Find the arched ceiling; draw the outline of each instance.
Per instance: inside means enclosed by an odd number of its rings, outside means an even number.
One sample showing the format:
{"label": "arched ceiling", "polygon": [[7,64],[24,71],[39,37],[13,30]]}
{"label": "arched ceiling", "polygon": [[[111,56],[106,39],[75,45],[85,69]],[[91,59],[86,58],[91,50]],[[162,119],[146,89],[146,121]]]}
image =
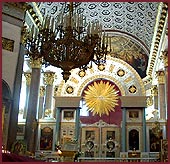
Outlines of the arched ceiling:
{"label": "arched ceiling", "polygon": [[[87,19],[87,22],[91,21],[91,22],[99,20],[100,24],[101,22],[104,30],[112,32],[119,32],[123,33],[120,35],[126,34],[130,36],[134,39],[134,38],[139,42],[149,51],[151,47],[152,40],[154,32],[154,27],[156,22],[156,18],[158,13],[158,9],[159,3],[157,2],[76,2],[75,5],[76,5],[76,9],[78,13],[82,13]],[[37,2],[37,5],[42,15],[50,15],[56,18],[57,18],[58,14],[63,10],[61,9],[65,6],[65,2]],[[66,11],[67,13],[67,9],[66,7]]]}
{"label": "arched ceiling", "polygon": [[[167,13],[167,4],[162,2],[73,2],[75,9],[76,7],[76,12],[83,14],[83,18],[86,18],[87,22],[91,22],[98,21],[102,24],[103,28],[106,32],[111,38],[111,47],[112,51],[109,56],[123,60],[129,64],[137,71],[141,78],[145,78],[148,74],[150,75],[152,71],[153,67],[155,63],[155,56],[158,50],[158,46],[161,41],[161,36],[163,32],[163,28],[166,24],[167,27],[166,17]],[[69,2],[27,2],[33,7],[42,24],[42,16],[53,16],[56,21],[58,16],[65,7],[64,13],[68,13],[68,8]],[[29,17],[26,17],[26,21],[30,28],[31,20]],[[34,12],[33,14],[29,13],[34,17]]]}

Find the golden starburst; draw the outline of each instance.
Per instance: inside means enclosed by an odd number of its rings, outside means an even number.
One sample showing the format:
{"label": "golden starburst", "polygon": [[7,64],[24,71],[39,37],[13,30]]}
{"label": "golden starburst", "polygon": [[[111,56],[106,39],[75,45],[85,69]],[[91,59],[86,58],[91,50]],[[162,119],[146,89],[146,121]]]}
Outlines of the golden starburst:
{"label": "golden starburst", "polygon": [[115,111],[115,106],[118,105],[118,92],[114,87],[114,85],[112,85],[108,82],[106,82],[100,81],[99,83],[95,82],[94,83],[93,85],[89,85],[87,91],[86,89],[84,98],[89,111],[90,111],[94,114],[93,115],[97,114],[101,117],[102,114],[110,115],[109,114],[110,111]]}

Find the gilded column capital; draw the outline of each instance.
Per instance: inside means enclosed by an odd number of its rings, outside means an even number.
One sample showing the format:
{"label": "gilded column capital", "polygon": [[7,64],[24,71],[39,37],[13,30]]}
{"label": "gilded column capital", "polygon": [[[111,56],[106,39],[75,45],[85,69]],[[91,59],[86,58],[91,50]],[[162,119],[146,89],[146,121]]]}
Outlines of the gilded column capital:
{"label": "gilded column capital", "polygon": [[164,84],[165,82],[165,72],[162,70],[158,71],[156,71],[156,75],[158,79],[158,84]]}
{"label": "gilded column capital", "polygon": [[42,58],[32,59],[34,58],[30,57],[30,66],[33,68],[41,68],[42,64]]}
{"label": "gilded column capital", "polygon": [[45,94],[45,86],[40,86],[40,97],[43,97]]}
{"label": "gilded column capital", "polygon": [[24,75],[26,79],[26,84],[29,85],[30,85],[31,81],[31,72],[24,72]]}
{"label": "gilded column capital", "polygon": [[44,72],[44,78],[43,78],[45,86],[46,85],[52,85],[54,81],[55,73],[53,72]]}
{"label": "gilded column capital", "polygon": [[58,90],[58,86],[55,86],[54,89],[54,97],[58,96],[57,95]]}
{"label": "gilded column capital", "polygon": [[157,85],[154,85],[151,89],[151,93],[153,96],[157,96],[158,94],[158,89]]}
{"label": "gilded column capital", "polygon": [[164,67],[168,67],[168,50],[164,50],[166,51],[162,51],[162,55],[161,58],[162,58],[164,63]]}

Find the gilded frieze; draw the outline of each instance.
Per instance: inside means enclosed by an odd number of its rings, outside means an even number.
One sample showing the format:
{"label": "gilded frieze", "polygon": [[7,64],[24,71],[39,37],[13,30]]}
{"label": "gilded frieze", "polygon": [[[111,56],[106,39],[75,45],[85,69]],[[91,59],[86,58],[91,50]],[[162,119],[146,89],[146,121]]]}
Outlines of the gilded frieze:
{"label": "gilded frieze", "polygon": [[4,37],[2,37],[2,48],[5,50],[13,52],[14,48],[14,40],[9,39]]}

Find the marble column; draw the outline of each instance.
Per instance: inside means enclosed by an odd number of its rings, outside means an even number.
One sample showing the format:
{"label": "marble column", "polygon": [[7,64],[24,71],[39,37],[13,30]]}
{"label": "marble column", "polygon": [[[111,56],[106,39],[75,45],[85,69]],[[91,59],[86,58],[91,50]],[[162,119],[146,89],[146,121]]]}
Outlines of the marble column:
{"label": "marble column", "polygon": [[159,112],[160,120],[165,120],[166,118],[166,112],[165,97],[165,74],[163,70],[159,70],[161,71],[157,71],[156,73],[158,81],[158,108]]}
{"label": "marble column", "polygon": [[167,108],[168,100],[168,50],[166,50],[162,52],[163,54],[162,53],[164,65],[165,81],[165,97],[166,111],[167,113],[168,107]]}
{"label": "marble column", "polygon": [[30,89],[29,100],[28,104],[28,108],[26,120],[25,129],[25,133],[24,138],[27,143],[27,150],[30,152],[34,153],[36,149],[36,145],[37,129],[37,117],[36,119],[37,111],[38,102],[39,90],[40,84],[41,66],[42,60],[43,59],[39,58],[35,60],[34,61],[31,57],[30,62],[30,63],[32,70],[31,80]]}
{"label": "marble column", "polygon": [[122,116],[123,114],[122,121],[122,127],[121,138],[121,142],[122,146],[121,144],[122,150],[120,151],[125,152],[126,152],[126,108],[124,108],[126,107],[122,108]]}
{"label": "marble column", "polygon": [[56,135],[55,140],[56,138],[55,144],[57,145],[61,144],[59,143],[60,137],[59,139],[60,129],[61,115],[61,108],[57,107],[59,108],[56,108]]}
{"label": "marble column", "polygon": [[46,85],[45,101],[44,110],[44,117],[50,117],[50,119],[53,115],[51,107],[52,103],[53,95],[52,97],[53,91],[53,85],[55,74],[54,72],[45,72],[44,75],[44,80],[43,78],[44,82],[44,85]]}
{"label": "marble column", "polygon": [[77,142],[79,138],[80,124],[80,107],[77,107],[76,110],[76,114],[75,127],[75,139]]}
{"label": "marble column", "polygon": [[31,72],[24,72],[24,75],[26,79],[26,94],[25,105],[24,109],[23,118],[26,119],[28,107],[28,102],[30,89],[31,77]]}
{"label": "marble column", "polygon": [[143,152],[146,152],[147,151],[146,138],[146,121],[145,112],[145,108],[143,108],[142,119],[142,127],[143,125],[142,130],[142,134],[143,138],[142,136],[143,140]]}
{"label": "marble column", "polygon": [[[53,93],[54,98],[54,100],[56,96],[57,98],[58,86],[54,86],[54,95]],[[56,118],[56,101],[54,101],[54,106],[53,113],[53,117]]]}
{"label": "marble column", "polygon": [[38,112],[38,119],[41,119],[43,116],[43,112],[44,100],[45,90],[45,86],[40,86],[40,88],[39,92],[40,90],[39,95],[39,106],[37,114]]}

